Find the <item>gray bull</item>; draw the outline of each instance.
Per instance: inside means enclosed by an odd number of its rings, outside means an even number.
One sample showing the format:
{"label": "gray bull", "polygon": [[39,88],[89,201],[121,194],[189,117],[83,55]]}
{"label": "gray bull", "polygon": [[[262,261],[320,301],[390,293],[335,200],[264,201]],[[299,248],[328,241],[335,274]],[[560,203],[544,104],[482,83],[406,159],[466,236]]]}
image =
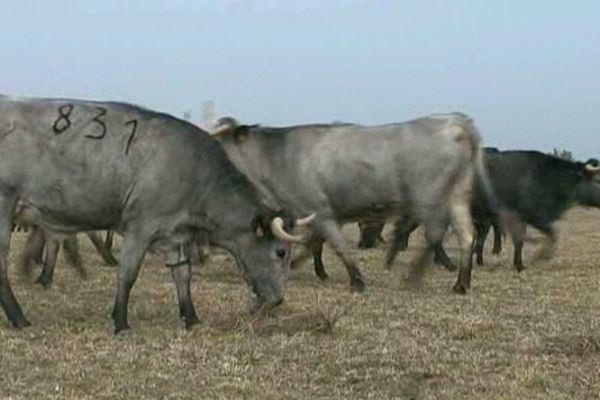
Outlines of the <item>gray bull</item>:
{"label": "gray bull", "polygon": [[428,244],[413,265],[408,279],[418,281],[424,265],[429,261],[432,248],[441,242],[450,220],[458,239],[462,253],[462,263],[454,290],[463,294],[470,286],[470,255],[473,232],[469,206],[474,172],[483,173],[481,161],[480,137],[471,119],[464,114],[454,113],[416,119],[409,122],[367,127],[351,124],[308,125],[279,128],[240,125],[232,118],[226,117],[219,120],[212,134],[219,139],[230,158],[266,196],[270,196],[281,206],[298,214],[317,213],[311,224],[314,234],[309,246],[317,259],[324,240],[328,241],[343,262],[350,277],[351,288],[358,291],[364,290],[365,286],[362,275],[349,251],[340,229],[340,224],[357,220],[371,213],[388,217],[399,214],[415,214],[425,222]]}
{"label": "gray bull", "polygon": [[267,307],[279,304],[283,298],[284,282],[289,270],[290,243],[280,240],[295,223],[290,217],[264,204],[257,190],[231,163],[217,142],[200,129],[172,116],[120,103],[54,99],[19,99],[0,97],[0,303],[8,318],[16,328],[31,325],[23,314],[10,286],[5,262],[10,240],[12,216],[53,232],[65,233],[112,229],[124,234],[119,261],[116,298],[113,313],[116,332],[129,328],[127,317],[129,295],[147,249],[153,249],[162,254],[172,272],[178,295],[180,315],[188,328],[198,321],[190,294],[190,268],[188,246],[193,235],[200,230],[207,233],[211,244],[229,250],[234,256],[255,296],[256,304]]}

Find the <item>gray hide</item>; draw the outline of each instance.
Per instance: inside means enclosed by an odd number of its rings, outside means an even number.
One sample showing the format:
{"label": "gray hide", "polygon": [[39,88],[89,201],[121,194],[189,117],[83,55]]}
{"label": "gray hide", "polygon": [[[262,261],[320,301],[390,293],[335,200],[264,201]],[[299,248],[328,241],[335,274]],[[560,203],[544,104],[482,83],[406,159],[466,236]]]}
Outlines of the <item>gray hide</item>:
{"label": "gray hide", "polygon": [[422,268],[430,258],[432,247],[441,242],[449,220],[458,238],[462,253],[462,263],[455,291],[464,293],[470,285],[470,255],[473,230],[469,208],[474,171],[483,174],[481,160],[480,137],[471,119],[464,114],[454,113],[416,119],[408,122],[377,126],[362,126],[350,124],[310,125],[276,128],[238,125],[231,117],[220,120],[213,133],[218,138],[231,159],[263,193],[296,215],[317,213],[311,224],[314,232],[313,248],[319,248],[323,240],[327,240],[342,259],[349,274],[352,288],[361,292],[365,287],[362,275],[349,251],[340,231],[340,224],[355,221],[371,214],[382,215],[387,218],[402,215],[416,215],[425,225],[429,244],[415,262],[409,277],[416,281],[420,276]]}
{"label": "gray hide", "polygon": [[[197,231],[207,232],[211,245],[222,247],[232,252],[256,298],[257,304],[268,306],[279,304],[283,298],[284,281],[289,267],[289,244],[274,238],[269,225],[276,213],[263,205],[255,188],[230,162],[218,143],[197,127],[168,115],[124,104],[60,99],[19,99],[0,97],[0,304],[14,327],[24,327],[30,324],[23,314],[9,283],[5,261],[9,245],[12,217],[61,233],[111,229],[124,235],[118,270],[117,292],[113,314],[116,332],[129,328],[127,314],[129,294],[147,250],[154,249],[163,255],[176,283],[181,317],[189,328],[198,321],[190,295],[189,241]],[[292,221],[285,217],[285,227],[290,229]]]}

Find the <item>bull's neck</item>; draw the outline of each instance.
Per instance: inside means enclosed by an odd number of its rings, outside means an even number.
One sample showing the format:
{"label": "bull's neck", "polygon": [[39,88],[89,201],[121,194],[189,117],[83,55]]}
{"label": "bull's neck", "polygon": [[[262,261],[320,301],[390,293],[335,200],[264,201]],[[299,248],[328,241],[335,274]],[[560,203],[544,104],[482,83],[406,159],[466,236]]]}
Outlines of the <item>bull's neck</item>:
{"label": "bull's neck", "polygon": [[270,169],[272,155],[266,153],[258,140],[254,140],[249,138],[242,142],[236,143],[232,141],[228,141],[222,144],[229,158],[239,170],[243,172],[248,179],[256,188],[265,202],[275,208],[277,203],[269,185],[269,179],[272,172]]}

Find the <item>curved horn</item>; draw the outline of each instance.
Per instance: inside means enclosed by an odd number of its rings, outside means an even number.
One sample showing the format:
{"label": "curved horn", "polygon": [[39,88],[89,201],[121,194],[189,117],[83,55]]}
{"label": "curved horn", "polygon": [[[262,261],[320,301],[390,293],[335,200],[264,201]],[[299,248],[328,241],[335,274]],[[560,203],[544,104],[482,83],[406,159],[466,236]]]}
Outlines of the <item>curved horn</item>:
{"label": "curved horn", "polygon": [[210,136],[217,136],[223,133],[232,129],[232,126],[228,124],[224,124],[217,127],[211,131],[209,133]]}
{"label": "curved horn", "polygon": [[305,226],[309,224],[315,219],[316,215],[316,213],[314,213],[306,217],[302,218],[296,220],[295,224],[299,227]]}
{"label": "curved horn", "polygon": [[590,172],[591,173],[596,173],[600,171],[600,165],[592,165],[592,164],[588,162],[585,166],[586,171]]}
{"label": "curved horn", "polygon": [[271,229],[275,237],[285,242],[290,243],[302,243],[304,239],[300,236],[288,234],[284,229],[284,223],[283,218],[277,217],[272,220],[271,225]]}

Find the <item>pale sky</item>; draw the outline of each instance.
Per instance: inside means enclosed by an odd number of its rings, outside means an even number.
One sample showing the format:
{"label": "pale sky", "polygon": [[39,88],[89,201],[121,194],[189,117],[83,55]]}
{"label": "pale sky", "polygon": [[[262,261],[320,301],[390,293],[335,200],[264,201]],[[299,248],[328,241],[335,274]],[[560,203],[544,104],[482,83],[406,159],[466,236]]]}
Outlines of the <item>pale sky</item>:
{"label": "pale sky", "polygon": [[487,144],[507,148],[529,148],[548,151],[555,147],[571,149],[579,158],[600,157],[600,1],[477,0],[465,1],[254,0],[210,0],[65,1],[0,0],[0,94],[127,101],[179,115],[189,108],[195,121],[200,119],[202,102],[214,100],[218,115],[230,114],[245,122],[280,125],[338,120],[366,124],[397,122],[434,112],[463,111],[473,116]]}

